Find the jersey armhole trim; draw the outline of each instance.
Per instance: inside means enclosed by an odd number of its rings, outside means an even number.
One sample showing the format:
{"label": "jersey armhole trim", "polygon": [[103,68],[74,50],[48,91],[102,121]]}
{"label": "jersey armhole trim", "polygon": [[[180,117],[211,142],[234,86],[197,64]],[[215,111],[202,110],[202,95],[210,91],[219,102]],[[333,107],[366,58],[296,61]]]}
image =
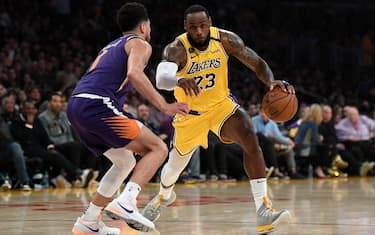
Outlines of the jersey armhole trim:
{"label": "jersey armhole trim", "polygon": [[220,35],[220,31],[219,28],[215,28],[216,34],[216,35],[218,39],[217,44],[218,42],[219,46],[223,52],[224,56],[225,54],[226,57],[228,61],[229,56],[226,51],[221,41]]}
{"label": "jersey armhole trim", "polygon": [[177,38],[177,40],[181,42],[183,45],[186,55],[186,63],[182,69],[177,71],[177,73],[185,73],[187,70],[187,68],[191,61],[190,60],[190,56],[188,50],[188,46],[190,45],[186,45],[184,41],[181,37],[185,36],[187,34],[184,34],[184,35]]}

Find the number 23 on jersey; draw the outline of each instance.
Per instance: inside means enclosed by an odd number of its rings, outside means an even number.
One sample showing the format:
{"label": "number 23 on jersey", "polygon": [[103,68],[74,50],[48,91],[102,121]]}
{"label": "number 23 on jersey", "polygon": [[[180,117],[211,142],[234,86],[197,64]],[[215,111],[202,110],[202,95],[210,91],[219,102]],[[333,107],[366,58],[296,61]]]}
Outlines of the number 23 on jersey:
{"label": "number 23 on jersey", "polygon": [[198,87],[202,90],[206,89],[210,89],[214,87],[215,86],[215,82],[216,76],[214,73],[209,73],[204,76],[198,76],[194,77],[194,78],[196,82]]}

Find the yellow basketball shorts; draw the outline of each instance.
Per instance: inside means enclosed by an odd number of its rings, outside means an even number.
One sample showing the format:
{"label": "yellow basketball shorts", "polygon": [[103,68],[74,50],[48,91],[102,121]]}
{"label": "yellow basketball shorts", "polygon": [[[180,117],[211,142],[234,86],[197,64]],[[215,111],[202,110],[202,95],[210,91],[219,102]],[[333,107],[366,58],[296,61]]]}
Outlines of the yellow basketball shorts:
{"label": "yellow basketball shorts", "polygon": [[211,110],[205,112],[201,112],[200,115],[193,115],[189,114],[185,116],[179,114],[175,116],[173,121],[173,125],[175,129],[173,144],[176,149],[181,156],[187,155],[193,151],[196,147],[201,146],[207,149],[208,145],[208,133],[210,130],[218,136],[222,142],[227,143],[231,143],[223,140],[220,135],[221,128],[227,119],[234,114],[239,107],[240,106],[229,97],[226,98],[226,99],[219,103]]}

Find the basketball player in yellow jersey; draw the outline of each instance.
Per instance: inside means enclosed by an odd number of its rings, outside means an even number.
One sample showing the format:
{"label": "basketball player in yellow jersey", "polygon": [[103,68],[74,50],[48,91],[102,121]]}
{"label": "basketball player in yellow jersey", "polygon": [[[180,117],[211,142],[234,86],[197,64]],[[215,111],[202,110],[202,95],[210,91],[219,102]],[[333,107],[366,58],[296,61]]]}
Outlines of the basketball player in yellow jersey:
{"label": "basketball player in yellow jersey", "polygon": [[166,46],[163,55],[164,61],[158,65],[156,76],[157,85],[159,89],[173,90],[176,99],[180,102],[187,102],[191,110],[187,116],[176,115],[173,122],[175,130],[174,145],[170,153],[168,161],[162,169],[160,189],[159,194],[150,201],[144,210],[144,216],[154,222],[160,215],[160,206],[169,206],[176,198],[173,187],[179,176],[188,163],[195,149],[200,146],[207,147],[208,131],[212,131],[225,143],[237,142],[244,150],[244,167],[249,177],[256,208],[256,220],[258,233],[263,234],[273,231],[276,225],[282,221],[289,220],[290,215],[287,210],[276,211],[272,209],[270,202],[267,196],[267,187],[264,160],[249,116],[239,106],[230,95],[228,84],[228,56],[234,56],[246,66],[254,71],[260,80],[272,90],[276,85],[281,86],[284,91],[294,93],[294,88],[283,81],[274,80],[273,75],[267,63],[252,50],[244,45],[240,37],[231,32],[216,28],[211,26],[211,19],[207,10],[203,6],[193,5],[186,10],[184,16],[184,28],[186,33],[180,35],[170,44]]}

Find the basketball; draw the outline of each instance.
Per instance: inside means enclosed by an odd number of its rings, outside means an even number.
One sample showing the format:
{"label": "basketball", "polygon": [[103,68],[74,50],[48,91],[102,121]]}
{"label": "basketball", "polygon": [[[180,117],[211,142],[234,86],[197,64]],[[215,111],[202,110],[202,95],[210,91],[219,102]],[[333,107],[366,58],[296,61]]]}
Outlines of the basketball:
{"label": "basketball", "polygon": [[284,122],[290,120],[296,114],[298,107],[298,100],[295,94],[290,94],[284,91],[279,87],[275,87],[272,91],[268,91],[264,96],[262,100],[262,109],[265,114],[272,120],[276,122]]}

